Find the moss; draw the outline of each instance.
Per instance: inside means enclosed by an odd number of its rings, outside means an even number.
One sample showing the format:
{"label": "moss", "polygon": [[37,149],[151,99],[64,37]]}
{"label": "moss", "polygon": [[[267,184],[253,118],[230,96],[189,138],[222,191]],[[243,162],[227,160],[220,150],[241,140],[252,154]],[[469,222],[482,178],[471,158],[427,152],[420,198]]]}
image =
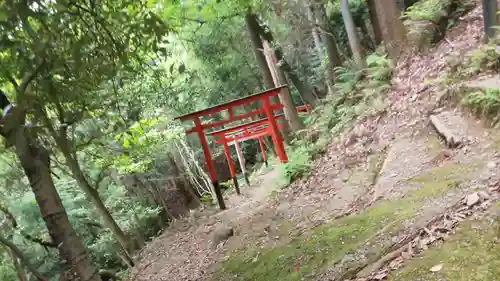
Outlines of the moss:
{"label": "moss", "polygon": [[[376,234],[382,234],[397,230],[401,227],[398,222],[402,220],[409,219],[417,215],[422,205],[422,198],[432,196],[440,196],[449,189],[443,188],[436,189],[434,185],[425,185],[417,192],[404,199],[395,201],[382,201],[360,214],[350,216],[327,223],[302,236],[294,238],[289,244],[267,249],[254,249],[246,252],[234,254],[221,264],[213,280],[256,280],[263,281],[286,280],[300,280],[301,276],[319,274],[326,268],[338,262],[347,254],[355,250]],[[298,272],[296,266],[301,267]],[[383,245],[376,249],[381,250]],[[394,227],[386,227],[391,224]]]}
{"label": "moss", "polygon": [[[408,262],[402,270],[390,276],[389,280],[395,281],[418,280],[422,281],[429,280],[477,281],[494,280],[500,276],[500,245],[497,241],[497,231],[496,226],[484,221],[471,221],[465,223],[457,229],[456,233],[441,245],[426,251],[424,253]],[[438,272],[430,272],[429,269],[438,264],[443,264],[443,268]]]}

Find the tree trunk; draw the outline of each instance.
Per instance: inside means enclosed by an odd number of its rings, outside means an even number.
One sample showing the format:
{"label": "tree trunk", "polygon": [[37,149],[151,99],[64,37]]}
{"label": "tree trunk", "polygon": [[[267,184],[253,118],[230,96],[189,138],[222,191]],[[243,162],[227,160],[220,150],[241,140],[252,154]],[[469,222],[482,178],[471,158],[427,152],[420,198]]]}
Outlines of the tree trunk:
{"label": "tree trunk", "polygon": [[320,22],[320,25],[324,31],[325,40],[328,59],[328,70],[332,80],[333,78],[335,82],[335,73],[334,69],[337,67],[342,65],[342,61],[338,50],[333,31],[326,14],[325,8],[323,3],[317,3],[318,10],[317,8],[318,14],[318,18]]}
{"label": "tree trunk", "polygon": [[406,44],[406,35],[405,28],[401,19],[401,12],[398,8],[394,0],[376,0],[375,3],[375,9],[378,17],[382,35],[383,40],[387,51],[389,55],[393,61],[397,60],[403,51]]}
{"label": "tree trunk", "polygon": [[[280,47],[274,47],[274,53],[281,69],[287,74],[299,93],[310,105],[315,106],[316,104],[316,99],[312,92],[312,87],[303,81],[299,78],[291,67],[284,58],[284,55]],[[259,33],[265,41],[266,40],[272,47],[275,43],[274,38],[272,34],[269,29],[265,29],[258,24],[258,19],[254,14],[254,21],[256,21],[259,28]]]}
{"label": "tree trunk", "polygon": [[43,276],[27,259],[25,254],[23,254],[21,250],[13,243],[1,235],[0,236],[0,243],[9,249],[10,254],[13,261],[13,264],[17,272],[20,281],[26,281],[28,280],[22,266],[26,267],[38,280],[44,281],[49,280]]}
{"label": "tree trunk", "polygon": [[314,7],[311,3],[307,8],[308,16],[311,26],[311,35],[312,35],[316,51],[320,61],[323,71],[325,75],[325,83],[327,87],[328,94],[333,95],[333,87],[332,80],[333,76],[329,70],[329,66],[325,59],[325,55],[323,47],[321,42],[319,33],[316,26],[318,24],[318,20],[316,18],[314,11],[315,11]]}
{"label": "tree trunk", "polygon": [[[0,104],[0,108],[4,109],[4,116],[1,121],[3,126],[0,127],[0,135],[5,138],[7,145],[15,147],[15,152],[27,178],[40,210],[40,213],[47,227],[51,239],[58,247],[60,257],[68,263],[83,281],[101,281],[97,270],[91,263],[86,250],[81,240],[75,232],[69,221],[67,214],[53,182],[50,167],[50,161],[49,152],[37,142],[36,137],[32,132],[28,132],[25,127],[26,113],[22,110],[13,106],[2,91],[0,91],[1,100]],[[5,110],[10,106],[10,110]]]}
{"label": "tree trunk", "polygon": [[[265,56],[263,52],[263,44],[259,32],[260,27],[256,15],[249,10],[245,16],[245,20],[247,28],[253,47],[253,51],[260,69],[264,78],[264,81],[267,89],[271,89],[276,87],[277,85],[274,83],[271,71],[267,63]],[[280,130],[284,140],[288,142],[288,132],[287,123],[282,117],[282,124],[285,124]],[[274,95],[271,99],[272,103],[279,104],[279,98]]]}
{"label": "tree trunk", "polygon": [[[295,133],[305,128],[305,127],[299,116],[295,106],[288,88],[283,88],[279,95],[279,99],[284,106],[284,115],[286,120],[290,126],[291,132]],[[269,46],[267,42],[264,42],[264,53],[266,56],[267,63],[269,64],[270,68],[275,70],[274,81],[276,85],[286,85],[286,76],[280,68],[276,66],[276,59],[273,55],[272,51]]]}
{"label": "tree trunk", "polygon": [[382,42],[382,34],[380,25],[377,14],[376,7],[376,0],[367,0],[367,6],[369,14],[371,24],[374,36],[375,45],[379,46]]}
{"label": "tree trunk", "polygon": [[276,86],[273,81],[272,75],[267,63],[264,55],[262,51],[263,47],[262,41],[259,34],[259,27],[258,22],[256,19],[256,15],[249,11],[245,16],[245,20],[248,32],[253,46],[253,50],[259,69],[260,69],[264,79],[265,85],[268,89],[272,89]]}
{"label": "tree trunk", "polygon": [[96,208],[98,213],[102,218],[105,226],[111,231],[125,253],[124,258],[125,263],[130,267],[134,267],[134,262],[131,253],[131,244],[127,236],[116,222],[100,197],[97,187],[92,187],[83,172],[78,162],[68,150],[65,144],[61,142],[65,140],[59,140],[58,143],[59,147],[65,158],[67,166],[69,167],[73,176],[80,187],[91,200]]}
{"label": "tree trunk", "polygon": [[52,241],[58,245],[60,256],[69,264],[82,280],[93,281],[101,281],[96,268],[91,263],[87,253],[80,239],[75,232],[70,223],[66,212],[52,180],[50,169],[50,160],[48,151],[36,143],[27,132],[23,128],[19,128],[15,142],[16,152],[39,206],[41,215],[47,226]]}
{"label": "tree trunk", "polygon": [[496,26],[497,22],[497,15],[498,5],[496,0],[481,0],[483,9],[483,19],[485,35],[484,37],[484,41],[487,42],[492,38],[494,38],[496,31],[494,27]]}
{"label": "tree trunk", "polygon": [[340,5],[342,17],[344,22],[348,37],[349,42],[354,59],[359,69],[364,69],[366,66],[364,58],[363,52],[357,31],[349,7],[348,0],[340,0]]}

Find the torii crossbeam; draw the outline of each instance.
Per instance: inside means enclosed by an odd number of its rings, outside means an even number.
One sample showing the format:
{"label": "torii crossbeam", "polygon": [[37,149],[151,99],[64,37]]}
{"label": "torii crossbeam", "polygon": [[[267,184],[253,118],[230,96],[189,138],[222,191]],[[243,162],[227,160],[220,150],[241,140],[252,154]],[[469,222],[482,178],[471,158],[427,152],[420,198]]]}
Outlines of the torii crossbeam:
{"label": "torii crossbeam", "polygon": [[[236,176],[236,171],[230,152],[229,146],[234,145],[236,150],[238,159],[241,169],[243,175],[248,185],[249,183],[248,177],[246,170],[239,143],[247,140],[256,139],[258,140],[262,159],[266,166],[268,165],[267,161],[267,157],[262,137],[267,136],[272,136],[272,131],[268,126],[268,118],[263,118],[261,119],[210,132],[206,134],[214,137],[217,144],[222,144],[223,146],[231,177],[237,193],[240,194],[239,185]],[[305,111],[310,112],[313,107],[309,105],[304,105],[296,107],[297,112]],[[277,122],[284,114],[279,114],[273,116]],[[282,128],[283,124],[278,124],[278,128]]]}
{"label": "torii crossbeam", "polygon": [[[226,207],[223,199],[212,158],[204,132],[207,129],[219,127],[239,120],[243,120],[261,114],[266,116],[268,124],[277,154],[281,162],[287,162],[288,160],[284,147],[282,137],[279,131],[278,125],[274,117],[273,111],[282,109],[284,106],[281,104],[272,104],[271,97],[279,95],[282,90],[288,86],[284,85],[279,87],[238,99],[199,111],[194,112],[174,118],[174,120],[186,121],[190,120],[194,122],[194,127],[186,131],[187,134],[194,133],[198,135],[203,151],[210,179],[211,179],[220,209],[225,209]],[[253,102],[260,104],[258,109],[245,114],[235,115],[233,109]],[[222,121],[202,123],[200,117],[213,115],[225,111],[227,111],[229,117]]]}

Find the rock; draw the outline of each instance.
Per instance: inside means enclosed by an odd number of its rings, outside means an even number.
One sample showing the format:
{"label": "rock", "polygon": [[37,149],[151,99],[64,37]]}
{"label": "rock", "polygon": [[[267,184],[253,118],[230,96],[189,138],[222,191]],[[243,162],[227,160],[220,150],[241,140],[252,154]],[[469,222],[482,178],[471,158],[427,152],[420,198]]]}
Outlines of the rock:
{"label": "rock", "polygon": [[467,206],[470,207],[474,206],[475,205],[480,202],[480,198],[478,192],[476,192],[467,196],[466,201]]}
{"label": "rock", "polygon": [[494,162],[489,162],[487,165],[488,168],[490,169],[494,169],[496,167],[496,163]]}
{"label": "rock", "polygon": [[225,241],[234,235],[234,231],[233,228],[224,224],[219,224],[214,231],[212,239],[212,247],[214,248],[222,242]]}
{"label": "rock", "polygon": [[483,200],[487,200],[490,199],[490,194],[488,192],[484,191],[479,191],[478,194]]}
{"label": "rock", "polygon": [[431,268],[430,269],[431,272],[436,272],[440,271],[443,267],[443,264],[439,264],[437,265],[436,265]]}

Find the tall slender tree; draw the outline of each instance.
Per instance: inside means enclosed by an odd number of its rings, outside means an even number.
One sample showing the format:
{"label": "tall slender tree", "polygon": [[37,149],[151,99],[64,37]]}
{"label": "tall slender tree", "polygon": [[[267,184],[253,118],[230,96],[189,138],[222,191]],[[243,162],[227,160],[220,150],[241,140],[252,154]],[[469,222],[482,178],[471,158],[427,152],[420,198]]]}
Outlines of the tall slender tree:
{"label": "tall slender tree", "polygon": [[320,38],[320,34],[318,28],[319,24],[319,20],[317,18],[315,11],[314,3],[309,3],[308,7],[306,7],[307,11],[308,19],[310,23],[311,27],[311,33],[314,43],[318,58],[320,59],[321,66],[325,75],[324,79],[328,90],[328,94],[333,94],[333,83],[332,79],[333,77],[332,72],[329,66],[330,66],[325,60],[325,54],[323,45]]}
{"label": "tall slender tree", "polygon": [[342,65],[342,60],[337,47],[336,41],[331,24],[329,22],[324,3],[317,1],[316,5],[316,9],[318,16],[320,27],[321,27],[322,35],[325,39],[328,59],[328,66],[329,76],[333,79],[335,79],[334,72],[334,68]]}
{"label": "tall slender tree", "polygon": [[352,16],[349,6],[348,0],[340,0],[340,4],[342,17],[345,25],[351,50],[353,54],[354,59],[359,69],[365,68],[366,64],[364,59],[364,55],[357,31]]}

